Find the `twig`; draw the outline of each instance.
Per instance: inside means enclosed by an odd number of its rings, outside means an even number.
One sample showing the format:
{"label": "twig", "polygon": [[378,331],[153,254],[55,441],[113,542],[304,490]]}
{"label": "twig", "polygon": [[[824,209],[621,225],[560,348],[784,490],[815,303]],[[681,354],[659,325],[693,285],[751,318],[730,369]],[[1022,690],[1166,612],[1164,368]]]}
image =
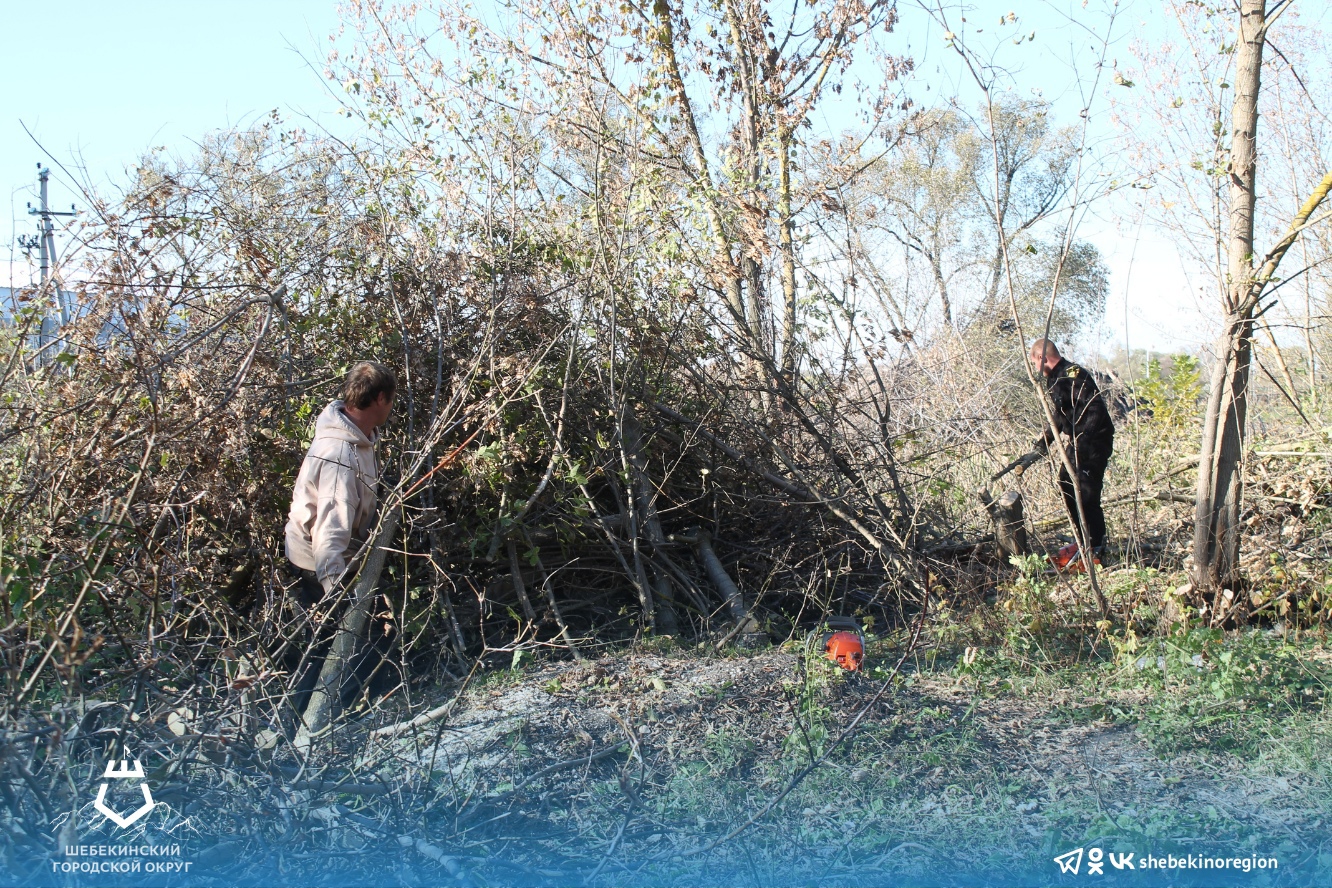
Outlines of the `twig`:
{"label": "twig", "polygon": [[[584,880],[584,885],[591,885],[614,854],[622,839],[625,831],[639,805],[640,797],[628,784],[623,766],[617,778],[622,791],[629,800],[629,804],[621,823],[607,850],[596,867]],[[642,769],[643,761],[637,737],[631,727],[614,712],[609,712],[610,717],[619,724],[632,748],[633,756],[639,760]],[[645,773],[640,770],[640,786]]]}
{"label": "twig", "polygon": [[286,788],[293,791],[326,792],[333,792],[354,795],[388,795],[392,790],[387,786],[382,784],[367,784],[345,783],[328,780],[303,780],[292,784]]}
{"label": "twig", "polygon": [[458,705],[480,662],[479,658],[451,700],[410,720],[379,728],[371,732],[370,737],[394,737],[408,730],[425,726],[449,715],[454,707]]}
{"label": "twig", "polygon": [[437,472],[449,466],[460,456],[463,451],[481,432],[484,428],[484,424],[476,429],[472,434],[454,449],[445,455],[437,464],[414,483],[400,498],[404,502],[430,478]]}
{"label": "twig", "polygon": [[593,753],[553,764],[525,778],[513,787],[510,793],[517,793],[532,783],[549,775],[576,765],[587,765],[607,757],[620,750],[625,743],[621,741],[605,747]]}
{"label": "twig", "polygon": [[926,846],[913,842],[904,842],[895,846],[874,860],[875,867],[881,866],[892,856],[902,849],[915,849],[933,855],[934,851]]}
{"label": "twig", "polygon": [[402,847],[411,849],[443,865],[448,872],[463,885],[469,886],[473,883],[460,864],[458,858],[450,855],[437,846],[423,840],[404,835],[398,837],[398,842]]}
{"label": "twig", "polygon": [[[610,745],[592,753],[553,764],[525,778],[512,788],[496,795],[487,797],[484,801],[492,805],[498,802],[512,797],[536,781],[562,770],[579,765],[588,765],[614,754],[625,744],[621,741]],[[475,816],[481,808],[482,802],[478,801],[476,804],[458,814],[456,820],[460,825]]]}

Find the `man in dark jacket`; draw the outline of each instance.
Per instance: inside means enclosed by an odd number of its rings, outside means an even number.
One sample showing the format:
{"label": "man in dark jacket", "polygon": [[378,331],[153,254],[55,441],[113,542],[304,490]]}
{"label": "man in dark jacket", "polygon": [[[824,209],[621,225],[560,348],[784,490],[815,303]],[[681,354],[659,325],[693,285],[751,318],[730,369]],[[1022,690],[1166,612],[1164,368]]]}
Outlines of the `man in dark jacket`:
{"label": "man in dark jacket", "polygon": [[1035,452],[1046,454],[1057,436],[1075,471],[1076,481],[1070,477],[1067,468],[1060,459],[1059,485],[1078,537],[1082,537],[1082,524],[1079,520],[1078,500],[1080,496],[1088,544],[1097,555],[1103,550],[1106,538],[1106,528],[1101,499],[1104,476],[1113,448],[1113,424],[1106,405],[1090,372],[1062,357],[1053,342],[1039,338],[1032,346],[1029,355],[1034,367],[1040,372],[1054,422],[1035,443]]}

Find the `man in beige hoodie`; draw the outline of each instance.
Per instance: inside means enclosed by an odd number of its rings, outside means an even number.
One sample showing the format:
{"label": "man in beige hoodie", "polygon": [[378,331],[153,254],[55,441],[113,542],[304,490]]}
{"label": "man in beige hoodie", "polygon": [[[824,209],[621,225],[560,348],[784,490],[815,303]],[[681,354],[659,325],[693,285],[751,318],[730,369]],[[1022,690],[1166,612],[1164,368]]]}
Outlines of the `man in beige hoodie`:
{"label": "man in beige hoodie", "polygon": [[309,607],[338,584],[351,558],[370,535],[375,518],[379,469],[374,450],[378,428],[388,420],[396,391],[396,377],[385,365],[366,361],[352,367],[345,380],[342,399],[331,402],[316,421],[315,434],[296,479],[288,522],[285,529],[287,558],[300,571],[302,604]]}

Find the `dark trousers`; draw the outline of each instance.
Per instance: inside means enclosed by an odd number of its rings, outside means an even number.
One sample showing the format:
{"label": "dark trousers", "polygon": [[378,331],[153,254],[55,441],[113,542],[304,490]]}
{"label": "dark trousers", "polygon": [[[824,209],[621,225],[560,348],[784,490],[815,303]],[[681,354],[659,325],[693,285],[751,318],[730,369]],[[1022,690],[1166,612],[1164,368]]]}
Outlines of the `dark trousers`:
{"label": "dark trousers", "polygon": [[295,581],[290,588],[291,593],[304,610],[308,610],[323,598],[324,592],[322,585],[314,572],[288,564],[289,573]]}
{"label": "dark trousers", "polygon": [[1076,485],[1061,462],[1059,483],[1068,512],[1075,525],[1076,537],[1081,538],[1081,526],[1079,522],[1078,497],[1080,493],[1088,538],[1087,543],[1093,550],[1103,546],[1106,538],[1106,525],[1101,503],[1104,476],[1113,448],[1113,438],[1102,441],[1085,443],[1070,454],[1077,473]]}

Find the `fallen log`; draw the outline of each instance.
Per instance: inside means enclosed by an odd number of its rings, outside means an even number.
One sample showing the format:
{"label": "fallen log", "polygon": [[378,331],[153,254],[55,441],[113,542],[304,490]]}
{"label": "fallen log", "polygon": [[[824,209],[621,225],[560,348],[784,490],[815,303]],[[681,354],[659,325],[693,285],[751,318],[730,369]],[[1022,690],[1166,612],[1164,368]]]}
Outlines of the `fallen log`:
{"label": "fallen log", "polygon": [[[726,571],[712,547],[709,533],[705,529],[696,528],[687,534],[673,534],[671,540],[690,544],[694,549],[709,579],[716,588],[726,605],[729,614],[734,621],[737,627],[745,627],[743,631],[753,631],[757,629],[757,625],[748,614],[741,592]],[[747,628],[750,623],[754,623],[753,630]]]}

